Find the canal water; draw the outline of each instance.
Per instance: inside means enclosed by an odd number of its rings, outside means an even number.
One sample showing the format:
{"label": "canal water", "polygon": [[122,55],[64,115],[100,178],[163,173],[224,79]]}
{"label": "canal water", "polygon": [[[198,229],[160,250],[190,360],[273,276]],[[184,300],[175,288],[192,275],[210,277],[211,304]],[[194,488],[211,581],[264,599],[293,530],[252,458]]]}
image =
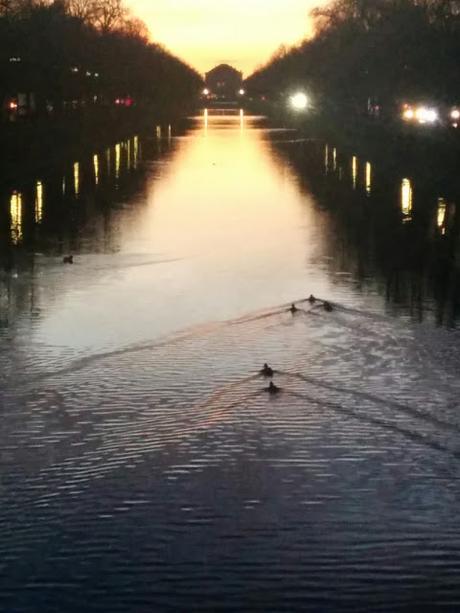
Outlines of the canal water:
{"label": "canal water", "polygon": [[[367,159],[364,153],[341,150],[335,143],[312,140],[293,130],[272,128],[263,117],[208,112],[191,119],[186,129],[165,125],[53,168],[44,176],[20,176],[0,182],[0,255],[0,609],[10,613],[104,611],[458,611],[460,607],[460,443],[460,341],[458,329],[458,218],[456,181],[444,171]],[[259,370],[266,361],[275,369],[276,395],[269,395]]]}

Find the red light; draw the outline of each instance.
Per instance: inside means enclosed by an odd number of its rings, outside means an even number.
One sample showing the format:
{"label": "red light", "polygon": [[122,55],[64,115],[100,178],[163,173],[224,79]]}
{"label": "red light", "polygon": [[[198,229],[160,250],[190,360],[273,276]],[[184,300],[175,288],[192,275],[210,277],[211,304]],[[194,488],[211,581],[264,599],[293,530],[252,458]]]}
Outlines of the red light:
{"label": "red light", "polygon": [[124,100],[125,107],[131,107],[133,103],[133,99],[129,97]]}

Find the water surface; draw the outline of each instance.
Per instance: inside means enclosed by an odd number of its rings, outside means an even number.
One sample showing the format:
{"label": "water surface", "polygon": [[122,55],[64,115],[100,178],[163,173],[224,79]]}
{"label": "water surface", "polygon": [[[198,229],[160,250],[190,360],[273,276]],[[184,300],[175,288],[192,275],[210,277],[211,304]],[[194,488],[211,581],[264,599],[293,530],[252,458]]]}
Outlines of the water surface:
{"label": "water surface", "polygon": [[[207,113],[182,132],[163,126],[41,176],[3,187],[3,257],[0,352],[2,371],[0,450],[2,505],[0,509],[0,602],[5,611],[243,611],[356,611],[459,610],[459,535],[459,340],[456,328],[456,216],[454,194],[441,184],[419,190],[416,176],[386,172],[329,144],[306,141],[294,132],[269,128],[263,118]],[[281,393],[271,398],[258,371],[265,361],[274,366]],[[427,266],[413,268],[395,254],[418,252]],[[311,293],[334,303],[332,313],[304,299]],[[74,265],[63,265],[62,256],[73,253]],[[286,310],[296,300],[299,312]]]}

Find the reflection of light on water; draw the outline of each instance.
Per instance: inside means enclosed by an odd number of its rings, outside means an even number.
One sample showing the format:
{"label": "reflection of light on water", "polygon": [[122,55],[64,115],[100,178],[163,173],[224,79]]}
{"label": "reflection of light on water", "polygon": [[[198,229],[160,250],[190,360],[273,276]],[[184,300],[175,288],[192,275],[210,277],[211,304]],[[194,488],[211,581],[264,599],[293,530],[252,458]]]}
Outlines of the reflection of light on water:
{"label": "reflection of light on water", "polygon": [[107,176],[110,176],[111,172],[111,151],[109,147],[106,151],[106,160],[107,172]]}
{"label": "reflection of light on water", "polygon": [[11,195],[10,202],[11,232],[11,238],[13,243],[17,244],[21,241],[22,237],[22,194],[16,191]]}
{"label": "reflection of light on water", "polygon": [[139,145],[139,140],[137,134],[133,139],[133,166],[136,170],[138,161]]}
{"label": "reflection of light on water", "polygon": [[204,126],[206,132],[208,128],[208,109],[204,109],[204,116],[203,114]]}
{"label": "reflection of light on water", "polygon": [[158,125],[156,127],[156,134],[157,138],[161,138],[161,127],[162,126]]}
{"label": "reflection of light on water", "polygon": [[129,139],[126,144],[127,148],[127,162],[128,170],[132,169],[131,168],[131,142]]}
{"label": "reflection of light on water", "polygon": [[93,156],[93,166],[94,170],[95,184],[98,185],[99,181],[99,162],[98,155],[96,154],[94,155]]}
{"label": "reflection of light on water", "polygon": [[35,222],[39,224],[42,220],[43,214],[43,186],[41,182],[37,180],[36,186],[35,209]]}
{"label": "reflection of light on water", "polygon": [[327,176],[329,169],[329,149],[328,144],[325,145],[324,154],[324,163],[325,173]]}
{"label": "reflection of light on water", "polygon": [[79,194],[80,183],[80,179],[79,175],[80,171],[79,164],[78,162],[75,162],[73,166],[74,186],[75,195]]}
{"label": "reflection of light on water", "polygon": [[333,168],[334,173],[337,169],[337,150],[334,146],[332,154]]}
{"label": "reflection of light on water", "polygon": [[358,161],[356,156],[352,156],[352,181],[353,189],[357,188],[356,187],[357,181]]}
{"label": "reflection of light on water", "polygon": [[121,152],[121,146],[118,142],[115,146],[115,175],[116,179],[118,179],[120,174]]}
{"label": "reflection of light on water", "polygon": [[403,178],[401,185],[401,209],[404,216],[409,220],[412,209],[413,195],[413,190],[411,182],[408,178]]}
{"label": "reflection of light on water", "polygon": [[244,110],[242,109],[241,108],[239,112],[240,120],[240,129],[243,130],[244,128]]}
{"label": "reflection of light on water", "polygon": [[372,167],[370,162],[366,162],[365,173],[365,185],[366,193],[369,194],[371,193],[372,183]]}
{"label": "reflection of light on water", "polygon": [[437,224],[438,228],[443,235],[445,234],[446,230],[445,224],[446,220],[446,216],[447,206],[446,202],[444,198],[438,198],[437,205]]}
{"label": "reflection of light on water", "polygon": [[168,142],[170,143],[172,139],[172,128],[170,124],[168,126]]}

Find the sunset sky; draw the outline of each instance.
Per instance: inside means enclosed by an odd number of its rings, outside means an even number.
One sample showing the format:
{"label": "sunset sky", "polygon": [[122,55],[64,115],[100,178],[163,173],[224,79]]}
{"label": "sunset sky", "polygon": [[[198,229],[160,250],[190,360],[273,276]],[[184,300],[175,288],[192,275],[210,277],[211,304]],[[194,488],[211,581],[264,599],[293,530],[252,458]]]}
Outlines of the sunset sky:
{"label": "sunset sky", "polygon": [[223,62],[229,63],[244,72],[246,76],[252,72],[256,66],[266,61],[281,44],[293,44],[311,33],[311,28],[308,15],[310,10],[320,4],[325,4],[323,0],[128,0],[134,14],[146,22],[154,40],[163,43],[168,49],[188,62],[202,73],[209,70],[217,64]]}

